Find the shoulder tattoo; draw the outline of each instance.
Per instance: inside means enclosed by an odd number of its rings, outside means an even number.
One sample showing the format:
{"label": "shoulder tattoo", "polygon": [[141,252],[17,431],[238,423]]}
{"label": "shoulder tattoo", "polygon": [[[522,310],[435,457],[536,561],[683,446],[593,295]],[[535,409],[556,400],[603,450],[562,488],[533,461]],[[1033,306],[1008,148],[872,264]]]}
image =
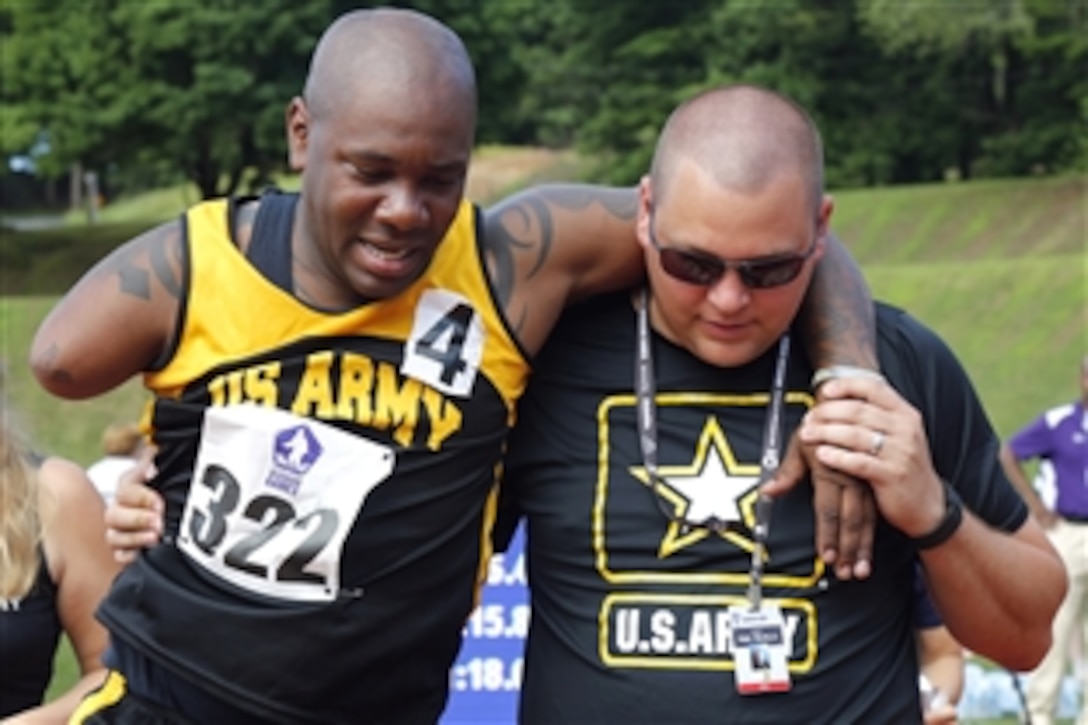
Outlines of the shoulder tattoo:
{"label": "shoulder tattoo", "polygon": [[629,189],[619,189],[586,185],[569,184],[537,187],[513,196],[489,210],[485,217],[484,242],[493,283],[500,302],[505,306],[510,302],[517,278],[529,279],[538,273],[554,250],[556,238],[556,224],[553,211],[582,211],[594,205],[600,205],[606,213],[618,219],[633,220],[637,212],[637,196]]}
{"label": "shoulder tattoo", "polygon": [[184,262],[181,240],[181,231],[178,224],[171,224],[147,232],[132,243],[121,248],[105,272],[117,274],[120,292],[125,295],[146,300],[151,299],[153,281],[157,280],[163,291],[173,299],[180,299],[182,291],[182,277]]}
{"label": "shoulder tattoo", "polygon": [[554,226],[550,210],[544,200],[535,196],[526,196],[515,203],[505,205],[488,215],[484,230],[484,242],[496,295],[501,305],[506,306],[511,300],[516,279],[518,265],[517,258],[524,255],[530,262],[527,276],[532,276],[547,259],[554,237]]}

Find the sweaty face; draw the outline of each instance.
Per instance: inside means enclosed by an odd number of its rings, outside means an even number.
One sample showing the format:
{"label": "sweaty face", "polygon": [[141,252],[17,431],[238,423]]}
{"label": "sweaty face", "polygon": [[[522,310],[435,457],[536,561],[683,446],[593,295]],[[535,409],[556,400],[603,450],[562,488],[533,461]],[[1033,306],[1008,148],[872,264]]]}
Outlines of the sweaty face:
{"label": "sweaty face", "polygon": [[[757,192],[748,193],[722,186],[692,162],[680,161],[670,176],[669,193],[654,195],[648,180],[643,181],[640,206],[639,235],[645,250],[651,290],[651,319],[658,332],[706,362],[724,367],[740,366],[754,360],[770,348],[790,326],[802,302],[815,264],[823,252],[823,236],[831,209],[831,199],[824,199],[819,215],[814,212],[809,189],[801,175],[783,175]],[[726,272],[708,285],[694,284],[677,278],[663,267],[661,248],[672,248],[703,260],[726,260]],[[732,263],[782,260],[808,253],[794,279],[778,286],[759,288],[748,285]],[[780,265],[774,273],[758,275],[767,280],[781,280]]]}
{"label": "sweaty face", "polygon": [[423,273],[456,214],[462,196],[474,135],[474,108],[453,93],[430,93],[424,86],[364,89],[314,113],[296,98],[288,117],[292,165],[303,172],[301,212],[295,226],[295,251],[307,275],[308,290],[322,307],[344,308],[366,300],[392,297],[405,289]]}

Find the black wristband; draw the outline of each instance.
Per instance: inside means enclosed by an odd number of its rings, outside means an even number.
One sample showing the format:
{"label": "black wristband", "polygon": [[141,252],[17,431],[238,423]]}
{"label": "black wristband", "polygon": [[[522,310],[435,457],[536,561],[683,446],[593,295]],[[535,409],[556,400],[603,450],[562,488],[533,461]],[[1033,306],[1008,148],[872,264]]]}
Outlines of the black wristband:
{"label": "black wristband", "polygon": [[942,544],[954,535],[962,523],[963,519],[962,501],[955,489],[944,481],[945,508],[943,516],[937,526],[930,532],[922,536],[910,539],[917,550],[925,550],[934,548]]}

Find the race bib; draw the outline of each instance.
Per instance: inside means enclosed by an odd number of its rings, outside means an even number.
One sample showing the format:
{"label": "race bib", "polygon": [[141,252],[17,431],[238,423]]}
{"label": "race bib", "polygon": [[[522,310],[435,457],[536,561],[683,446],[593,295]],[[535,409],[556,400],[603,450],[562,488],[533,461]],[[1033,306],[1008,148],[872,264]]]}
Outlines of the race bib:
{"label": "race bib", "polygon": [[423,293],[416,307],[412,330],[404,345],[401,372],[451,396],[466,397],[470,396],[477,376],[483,352],[485,336],[483,325],[477,312],[465,298],[448,290],[432,289]]}
{"label": "race bib", "polygon": [[276,599],[305,602],[334,601],[340,589],[340,569],[344,543],[368,494],[392,473],[395,462],[394,450],[311,419],[301,418],[279,409],[244,404],[206,410],[199,449],[178,535],[178,548],[210,574],[245,590]]}

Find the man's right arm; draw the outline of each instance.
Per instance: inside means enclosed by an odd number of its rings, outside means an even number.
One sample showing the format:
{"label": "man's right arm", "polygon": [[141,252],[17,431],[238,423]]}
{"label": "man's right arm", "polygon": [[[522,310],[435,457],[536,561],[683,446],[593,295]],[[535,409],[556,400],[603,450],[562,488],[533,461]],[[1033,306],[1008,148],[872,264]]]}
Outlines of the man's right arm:
{"label": "man's right arm", "polygon": [[80,399],[104,393],[151,366],[171,340],[183,290],[183,260],[180,223],[172,222],[156,228],[122,245],[94,266],[63,297],[38,328],[30,350],[31,367],[42,386],[58,397]]}

